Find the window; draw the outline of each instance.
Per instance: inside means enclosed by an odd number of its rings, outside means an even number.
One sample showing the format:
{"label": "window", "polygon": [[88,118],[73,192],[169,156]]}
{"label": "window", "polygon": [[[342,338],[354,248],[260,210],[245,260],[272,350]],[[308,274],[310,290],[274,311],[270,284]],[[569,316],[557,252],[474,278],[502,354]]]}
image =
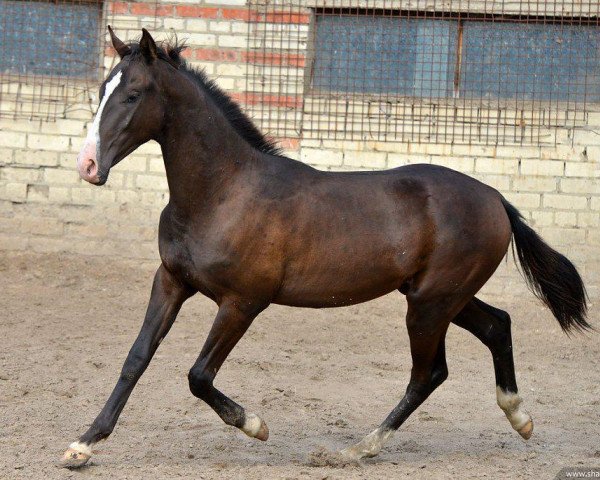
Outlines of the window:
{"label": "window", "polygon": [[464,97],[503,98],[520,98],[527,100],[580,102],[600,102],[600,28],[593,26],[551,24],[493,23],[476,21],[464,23],[464,51],[462,60],[460,90]]}
{"label": "window", "polygon": [[99,76],[104,33],[102,25],[103,2],[99,0],[68,1],[64,0],[26,1],[0,0],[0,92],[0,115],[15,118],[39,118],[51,120],[64,115],[71,104],[89,101],[84,92],[92,85],[96,87]]}
{"label": "window", "polygon": [[600,29],[594,26],[526,23],[500,21],[452,20],[377,15],[373,14],[352,15],[334,11],[315,17],[315,52],[310,91],[318,93],[394,94],[400,96],[428,98],[452,97],[457,98],[510,99],[576,102],[600,102]]}
{"label": "window", "polygon": [[0,36],[2,47],[0,58],[0,72],[5,74],[62,76],[72,76],[76,77],[97,76],[99,58],[97,46],[98,40],[97,35],[101,12],[98,2],[92,3],[50,3],[30,1],[0,1]]}
{"label": "window", "polygon": [[318,15],[316,21],[315,56],[312,79],[312,90],[319,92],[391,93],[400,95],[444,97],[452,94],[454,58],[456,50],[456,23],[445,21],[408,19],[404,18],[376,16]]}

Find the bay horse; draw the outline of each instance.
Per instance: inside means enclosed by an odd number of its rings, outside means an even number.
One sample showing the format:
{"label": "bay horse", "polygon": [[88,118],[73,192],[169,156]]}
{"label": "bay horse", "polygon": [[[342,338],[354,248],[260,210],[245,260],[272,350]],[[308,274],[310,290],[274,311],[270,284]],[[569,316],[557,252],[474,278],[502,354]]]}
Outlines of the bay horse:
{"label": "bay horse", "polygon": [[110,436],[131,392],[172,325],[184,301],[199,291],[218,304],[218,312],[201,352],[188,374],[190,392],[207,403],[224,421],[258,440],[268,440],[267,424],[214,387],[216,373],[257,315],[272,303],[309,308],[341,307],[367,301],[397,290],[406,296],[408,307],[406,319],[413,365],[405,395],[380,426],[355,445],[341,451],[344,457],[355,461],[378,454],[384,443],[448,376],[444,341],[450,322],[474,334],[491,350],[497,385],[497,402],[514,429],[527,440],[534,430],[531,418],[522,408],[515,378],[509,314],[474,297],[506,255],[512,239],[525,278],[535,294],[548,306],[564,331],[588,329],[586,295],[582,279],[571,262],[546,244],[524,221],[520,213],[495,190],[459,172],[433,165],[412,165],[385,171],[339,173],[320,171],[285,156],[260,133],[236,103],[202,73],[186,64],[178,44],[157,43],[145,29],[139,42],[123,43],[109,27],[112,43],[120,59],[100,88],[100,105],[76,164],[82,179],[99,186],[106,182],[111,168],[144,143],[154,139],[161,145],[170,196],[159,223],[159,248],[161,264],[156,272],[145,320],[125,362],[115,388],[90,428],[64,452],[62,465],[76,468],[89,461],[94,444]]}

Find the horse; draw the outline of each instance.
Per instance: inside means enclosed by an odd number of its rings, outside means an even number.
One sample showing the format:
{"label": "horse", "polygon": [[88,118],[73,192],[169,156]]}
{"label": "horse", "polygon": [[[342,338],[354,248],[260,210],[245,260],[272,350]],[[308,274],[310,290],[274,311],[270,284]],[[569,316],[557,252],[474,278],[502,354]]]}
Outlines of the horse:
{"label": "horse", "polygon": [[378,428],[340,453],[351,462],[378,455],[386,441],[448,376],[444,337],[451,322],[470,332],[491,350],[495,373],[497,401],[513,428],[526,440],[533,434],[533,419],[522,409],[515,376],[509,314],[475,297],[513,245],[525,279],[532,290],[551,311],[565,332],[588,330],[586,289],[573,263],[545,243],[517,211],[498,191],[462,173],[434,165],[411,165],[383,171],[355,172],[324,172],[287,157],[258,130],[237,104],[201,71],[187,64],[181,54],[184,47],[176,42],[156,42],[144,28],[139,42],[122,42],[109,26],[110,40],[120,59],[100,88],[100,105],[76,162],[81,179],[100,187],[107,181],[110,169],[141,145],[153,139],[161,145],[170,197],[160,217],[158,238],[161,263],[156,272],[143,325],[128,354],[113,392],[89,429],[68,447],[61,460],[64,467],[81,467],[90,459],[94,445],[111,434],[132,390],[174,322],[183,303],[198,291],[218,304],[218,311],[205,343],[188,375],[190,392],[208,404],[226,424],[239,428],[249,436],[265,442],[270,432],[263,418],[246,410],[215,387],[214,380],[226,358],[260,312],[273,303],[295,307],[325,308],[345,306],[367,301],[397,290],[404,295],[408,304],[406,321],[413,367],[405,395]]}

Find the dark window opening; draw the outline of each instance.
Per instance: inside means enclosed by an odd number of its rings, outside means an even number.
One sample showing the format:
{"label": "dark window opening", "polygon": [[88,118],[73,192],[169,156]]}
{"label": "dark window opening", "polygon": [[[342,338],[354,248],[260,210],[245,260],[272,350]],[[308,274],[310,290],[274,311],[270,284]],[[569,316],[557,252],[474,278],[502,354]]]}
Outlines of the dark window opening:
{"label": "dark window opening", "polygon": [[528,19],[529,23],[508,17],[470,15],[466,20],[457,15],[447,18],[435,18],[429,14],[415,15],[411,18],[390,12],[366,11],[357,13],[341,10],[317,10],[314,28],[314,57],[309,88],[313,93],[378,94],[420,98],[515,99],[526,101],[557,101],[573,103],[600,102],[600,31],[595,24],[595,19],[567,19],[573,24],[544,17]]}
{"label": "dark window opening", "polygon": [[102,11],[102,2],[64,2],[14,1],[0,0],[0,44],[2,48],[0,55],[0,74],[11,75],[36,75],[56,77],[70,76],[80,78],[89,78],[98,76],[99,60],[99,39],[98,32]]}

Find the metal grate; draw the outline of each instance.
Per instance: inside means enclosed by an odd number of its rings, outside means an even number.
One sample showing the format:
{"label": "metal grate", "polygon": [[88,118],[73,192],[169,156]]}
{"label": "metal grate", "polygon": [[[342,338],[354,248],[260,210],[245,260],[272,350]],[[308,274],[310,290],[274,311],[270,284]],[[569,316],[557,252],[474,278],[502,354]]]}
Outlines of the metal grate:
{"label": "metal grate", "polygon": [[97,99],[98,83],[104,75],[103,64],[105,57],[107,23],[111,23],[118,31],[136,24],[150,28],[156,27],[158,0],[149,0],[143,3],[133,2],[90,0],[0,0],[0,95],[0,117],[19,119],[39,119],[50,121],[61,118],[78,109],[90,110]]}
{"label": "metal grate", "polygon": [[525,0],[518,1],[466,0],[251,0],[250,5],[247,105],[262,127],[276,137],[469,144],[555,144],[558,128],[570,128],[585,125],[589,108],[600,108],[600,2]]}
{"label": "metal grate", "polygon": [[68,103],[73,102],[85,92],[90,84],[97,84],[103,44],[102,1],[10,1],[0,0],[0,97],[0,115],[5,117],[22,118],[41,118],[48,120],[63,116]]}

